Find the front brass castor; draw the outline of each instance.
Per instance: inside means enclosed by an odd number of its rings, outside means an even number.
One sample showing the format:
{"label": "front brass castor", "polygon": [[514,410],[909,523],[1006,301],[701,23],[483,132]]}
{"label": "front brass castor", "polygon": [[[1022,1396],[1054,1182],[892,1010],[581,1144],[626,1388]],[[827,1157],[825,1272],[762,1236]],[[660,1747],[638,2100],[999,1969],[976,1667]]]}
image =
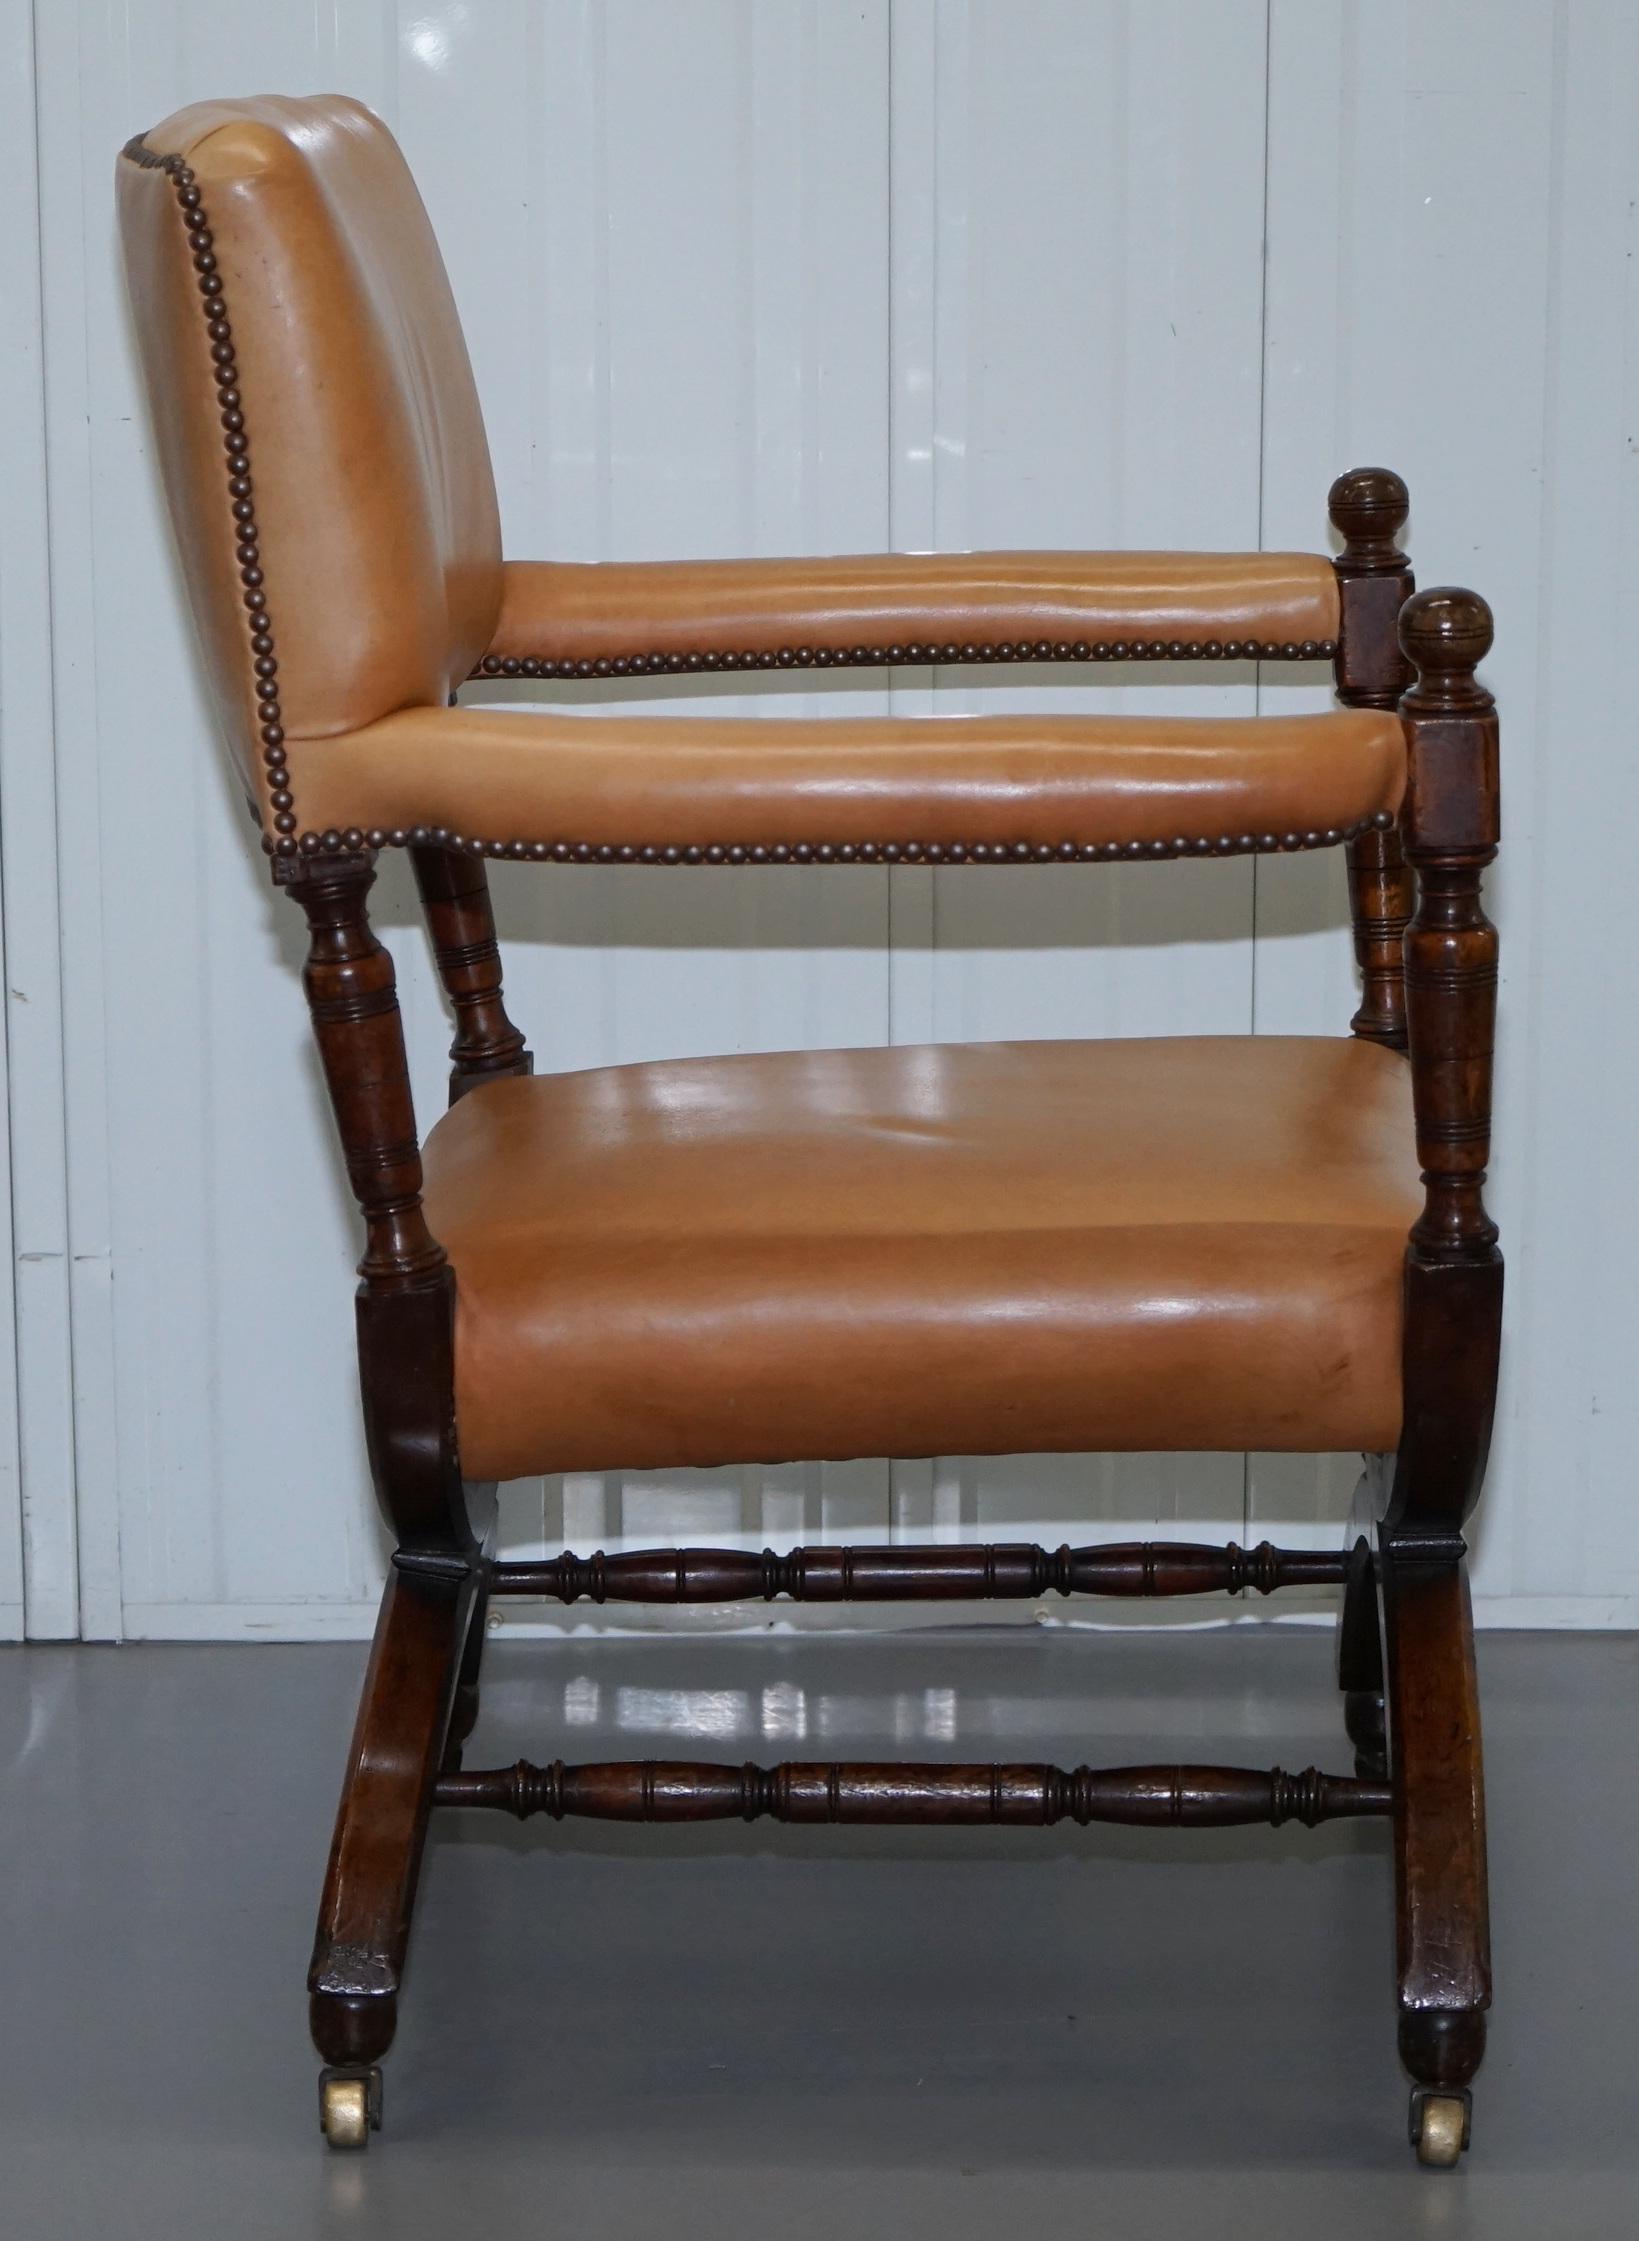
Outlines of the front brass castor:
{"label": "front brass castor", "polygon": [[1454,2168],[1469,2145],[1471,2130],[1471,2100],[1468,2093],[1443,2093],[1433,2089],[1417,2088],[1412,2093],[1410,2111],[1410,2136],[1420,2164],[1430,2168]]}
{"label": "front brass castor", "polygon": [[320,2122],[328,2144],[332,2150],[364,2150],[368,2145],[370,2131],[382,2128],[382,2081],[379,2067],[366,2070],[325,2069],[320,2076]]}

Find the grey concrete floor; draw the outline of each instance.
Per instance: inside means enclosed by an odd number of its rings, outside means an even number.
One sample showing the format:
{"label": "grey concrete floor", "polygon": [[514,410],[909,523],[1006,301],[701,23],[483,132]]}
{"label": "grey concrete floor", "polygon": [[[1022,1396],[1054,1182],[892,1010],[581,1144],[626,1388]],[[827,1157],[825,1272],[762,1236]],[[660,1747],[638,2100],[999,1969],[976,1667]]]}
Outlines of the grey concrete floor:
{"label": "grey concrete floor", "polygon": [[[0,1736],[8,1778],[0,1844],[0,2231],[15,2241],[137,2236],[573,2235],[576,2241],[748,2236],[1259,2235],[1615,2238],[1639,2233],[1639,1795],[1632,1755],[1639,1638],[1497,1635],[1483,1639],[1498,2000],[1466,2169],[1425,2175],[1410,2160],[1393,2035],[1390,1864],[1381,1824],[1227,1833],[623,1830],[450,1815],[434,1822],[402,2028],[387,2070],[387,2128],[362,2158],[328,2155],[318,2133],[302,1983],[336,1783],[364,1652],[358,1646],[38,1648],[0,1653]],[[1236,1632],[521,1642],[494,1651],[470,1765],[534,1755],[1189,1757],[1348,1768],[1324,1635],[1250,1626]]]}

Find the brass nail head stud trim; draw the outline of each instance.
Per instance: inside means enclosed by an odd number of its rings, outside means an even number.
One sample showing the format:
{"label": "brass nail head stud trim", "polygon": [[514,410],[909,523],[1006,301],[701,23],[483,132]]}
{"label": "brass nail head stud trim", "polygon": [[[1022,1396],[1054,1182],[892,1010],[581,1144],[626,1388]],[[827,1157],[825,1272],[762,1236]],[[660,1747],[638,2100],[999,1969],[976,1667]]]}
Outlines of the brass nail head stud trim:
{"label": "brass nail head stud trim", "polygon": [[[924,843],[914,839],[886,841],[667,844],[505,839],[470,836],[444,826],[346,828],[302,832],[294,850],[302,861],[359,855],[389,847],[432,846],[496,859],[561,864],[684,867],[762,865],[1038,865],[1304,852],[1349,843],[1370,830],[1389,830],[1396,824],[1393,812],[1381,811],[1346,825],[1291,831],[1143,840]],[[284,876],[300,874],[298,862]]]}

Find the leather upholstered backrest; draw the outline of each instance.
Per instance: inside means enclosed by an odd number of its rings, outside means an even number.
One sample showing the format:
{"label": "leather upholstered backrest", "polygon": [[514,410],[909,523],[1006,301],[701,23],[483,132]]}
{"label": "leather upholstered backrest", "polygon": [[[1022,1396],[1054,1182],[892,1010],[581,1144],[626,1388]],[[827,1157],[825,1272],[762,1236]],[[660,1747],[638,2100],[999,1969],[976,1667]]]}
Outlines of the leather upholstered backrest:
{"label": "leather upholstered backrest", "polygon": [[119,163],[119,208],[128,280],[166,491],[219,714],[269,829],[280,830],[281,740],[329,736],[409,706],[441,704],[489,644],[501,596],[499,525],[488,446],[456,307],[427,213],[391,133],[354,100],[322,96],[211,102],[188,107],[129,145]]}

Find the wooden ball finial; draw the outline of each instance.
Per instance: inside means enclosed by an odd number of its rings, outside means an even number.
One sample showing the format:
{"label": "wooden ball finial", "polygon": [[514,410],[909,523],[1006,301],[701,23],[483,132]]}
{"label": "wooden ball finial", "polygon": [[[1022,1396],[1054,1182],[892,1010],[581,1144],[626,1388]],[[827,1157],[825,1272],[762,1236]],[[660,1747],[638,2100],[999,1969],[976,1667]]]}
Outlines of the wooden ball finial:
{"label": "wooden ball finial", "polygon": [[1404,560],[1397,541],[1409,515],[1409,489],[1401,477],[1387,468],[1361,467],[1342,474],[1332,484],[1328,498],[1329,516],[1345,543],[1344,561],[1358,569],[1387,568]]}
{"label": "wooden ball finial", "polygon": [[1494,635],[1491,609],[1478,593],[1459,587],[1441,586],[1418,592],[1401,610],[1399,632],[1401,648],[1418,673],[1422,687],[1449,690],[1461,680],[1468,679],[1492,647]]}
{"label": "wooden ball finial", "polygon": [[1398,540],[1410,509],[1410,491],[1390,466],[1352,466],[1346,475],[1339,475],[1324,500],[1334,528],[1343,540],[1343,558],[1357,563],[1374,562],[1386,568],[1402,558]]}

